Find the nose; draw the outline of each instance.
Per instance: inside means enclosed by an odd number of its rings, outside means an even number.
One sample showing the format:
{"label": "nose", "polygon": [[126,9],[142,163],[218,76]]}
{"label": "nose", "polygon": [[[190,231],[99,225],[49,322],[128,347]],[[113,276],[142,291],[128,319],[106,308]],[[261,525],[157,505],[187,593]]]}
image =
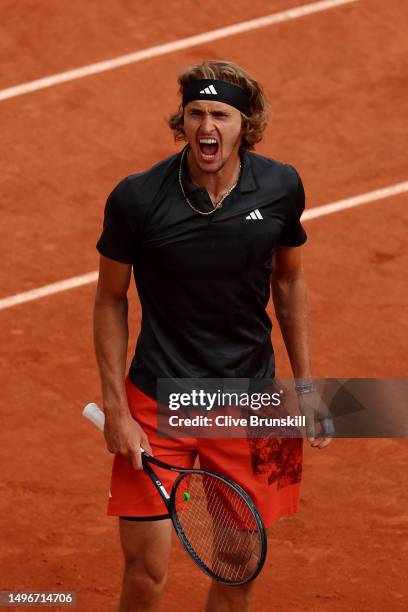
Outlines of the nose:
{"label": "nose", "polygon": [[205,133],[209,133],[213,130],[214,124],[213,118],[211,113],[207,112],[202,117],[201,126],[200,124],[201,131]]}

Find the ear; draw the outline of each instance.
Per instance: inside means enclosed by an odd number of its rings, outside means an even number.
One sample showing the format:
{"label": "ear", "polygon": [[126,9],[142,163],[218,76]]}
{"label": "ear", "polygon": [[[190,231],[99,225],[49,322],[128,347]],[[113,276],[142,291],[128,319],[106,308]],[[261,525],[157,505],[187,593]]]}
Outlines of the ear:
{"label": "ear", "polygon": [[188,142],[187,141],[184,129],[184,108],[181,108],[182,114],[180,118],[180,121],[178,129],[179,131],[179,136],[178,140],[182,140],[186,142]]}

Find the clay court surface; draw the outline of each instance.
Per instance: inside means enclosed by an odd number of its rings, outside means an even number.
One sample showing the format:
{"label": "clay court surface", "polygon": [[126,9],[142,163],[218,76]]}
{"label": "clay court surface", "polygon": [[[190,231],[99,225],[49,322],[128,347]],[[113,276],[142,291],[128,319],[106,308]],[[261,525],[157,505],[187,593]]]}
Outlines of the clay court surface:
{"label": "clay court surface", "polygon": [[[1,101],[2,192],[1,299],[98,269],[95,243],[100,232],[105,198],[121,177],[143,169],[177,150],[163,118],[177,105],[175,79],[181,68],[206,58],[230,59],[244,66],[263,83],[274,110],[264,142],[257,151],[297,166],[306,187],[308,209],[407,181],[408,103],[406,76],[408,72],[407,5],[406,0],[361,0],[204,44]],[[99,382],[93,353],[91,323],[95,282],[89,284],[1,310],[2,409],[1,413],[0,590],[76,590],[78,612],[115,611],[122,570],[116,520],[105,515],[111,460],[100,434],[80,417],[83,404],[100,400]],[[408,443],[401,439],[341,440],[320,451],[306,446],[301,511],[276,523],[270,540],[268,559],[257,586],[254,612],[407,610],[408,509],[407,478]],[[405,193],[304,222],[309,238],[304,250],[312,313],[312,354],[315,377],[407,377],[408,302],[406,289],[408,210]],[[179,1],[141,3],[133,1],[12,2],[3,0],[1,24],[2,60],[1,89],[304,4],[303,0],[208,2]],[[175,542],[163,611],[203,611],[207,581]],[[279,377],[291,374],[276,325],[274,336]],[[140,320],[140,310],[133,286],[131,294],[132,349]]]}

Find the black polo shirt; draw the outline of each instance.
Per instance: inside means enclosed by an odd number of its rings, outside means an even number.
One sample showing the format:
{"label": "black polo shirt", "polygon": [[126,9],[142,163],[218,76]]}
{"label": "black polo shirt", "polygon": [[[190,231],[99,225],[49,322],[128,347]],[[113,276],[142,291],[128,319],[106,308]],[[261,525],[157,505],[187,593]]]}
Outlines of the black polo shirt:
{"label": "black polo shirt", "polygon": [[[171,156],[145,172],[129,176],[120,182],[111,193],[106,203],[103,232],[97,244],[98,251],[108,258],[133,265],[134,276],[142,308],[141,329],[129,374],[133,382],[146,393],[156,397],[156,378],[241,378],[272,378],[275,373],[274,355],[271,340],[271,322],[265,310],[269,299],[273,249],[276,245],[301,246],[307,239],[300,221],[305,199],[302,182],[296,170],[291,166],[257,154],[245,152],[241,154],[242,171],[238,185],[214,214],[203,216],[193,211],[183,197],[178,180],[181,153]],[[185,191],[194,207],[204,211],[213,209],[207,190],[191,183],[186,163],[183,172]]]}

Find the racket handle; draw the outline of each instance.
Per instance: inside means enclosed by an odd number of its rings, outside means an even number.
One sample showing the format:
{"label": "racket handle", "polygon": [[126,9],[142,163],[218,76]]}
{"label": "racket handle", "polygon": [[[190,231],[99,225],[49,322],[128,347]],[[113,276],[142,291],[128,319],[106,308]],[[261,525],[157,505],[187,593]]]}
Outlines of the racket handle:
{"label": "racket handle", "polygon": [[85,406],[83,410],[82,415],[90,421],[95,425],[102,431],[104,430],[105,417],[104,412],[100,409],[98,405],[94,403],[90,403]]}
{"label": "racket handle", "polygon": [[[85,406],[83,410],[82,415],[90,421],[95,425],[102,431],[104,431],[105,415],[99,406],[95,403],[90,403]],[[143,453],[145,452],[143,448],[140,448],[141,452]]]}

